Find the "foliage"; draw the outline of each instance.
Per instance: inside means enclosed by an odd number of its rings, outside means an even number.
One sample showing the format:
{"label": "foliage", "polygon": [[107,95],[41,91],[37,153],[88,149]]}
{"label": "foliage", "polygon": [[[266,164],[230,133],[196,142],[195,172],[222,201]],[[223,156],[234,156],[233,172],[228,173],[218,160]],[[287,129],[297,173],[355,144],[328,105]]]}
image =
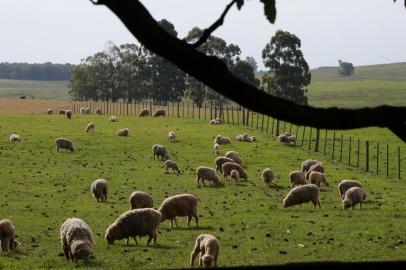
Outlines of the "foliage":
{"label": "foliage", "polygon": [[23,63],[9,63],[0,63],[0,78],[3,79],[33,80],[44,80],[51,81],[68,80],[70,72],[74,66],[70,64],[56,64],[48,62],[41,64],[33,63],[35,64]]}
{"label": "foliage", "polygon": [[241,79],[247,83],[251,84],[256,87],[259,87],[260,83],[259,79],[256,78],[254,70],[251,64],[246,61],[238,59],[237,57],[237,59],[235,63],[230,69],[230,70],[233,74]]}
{"label": "foliage", "polygon": [[353,75],[354,69],[354,67],[352,63],[348,62],[344,62],[340,60],[338,60],[339,66],[338,72],[342,75],[345,76],[349,76]]}
{"label": "foliage", "polygon": [[301,45],[300,39],[296,36],[286,31],[278,30],[265,47],[262,52],[262,56],[265,66],[270,70],[263,76],[262,81],[266,91],[271,94],[280,97],[294,101],[299,104],[307,105],[308,103],[304,88],[310,84],[311,79],[311,75],[309,71],[309,67],[300,49]]}
{"label": "foliage", "polygon": [[257,72],[258,67],[257,64],[256,60],[252,57],[251,56],[247,56],[245,60],[247,62],[252,66],[254,72]]}

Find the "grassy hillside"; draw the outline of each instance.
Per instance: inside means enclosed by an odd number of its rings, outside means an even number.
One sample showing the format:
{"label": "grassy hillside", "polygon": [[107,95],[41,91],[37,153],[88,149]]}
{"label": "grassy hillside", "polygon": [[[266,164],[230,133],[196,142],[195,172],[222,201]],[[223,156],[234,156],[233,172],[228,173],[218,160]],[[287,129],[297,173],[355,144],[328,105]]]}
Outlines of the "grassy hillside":
{"label": "grassy hillside", "polygon": [[69,99],[67,84],[67,81],[40,81],[18,80],[12,80],[0,79],[0,98],[18,98],[21,96],[27,96],[27,98],[33,97],[36,99]]}
{"label": "grassy hillside", "polygon": [[[10,218],[16,227],[18,239],[22,244],[14,254],[0,253],[0,268],[24,269],[28,268],[77,269],[85,266],[81,261],[78,265],[70,263],[60,256],[59,227],[67,217],[79,217],[85,220],[93,230],[95,241],[93,262],[87,266],[94,269],[167,268],[187,267],[196,236],[202,233],[210,233],[218,237],[221,243],[219,266],[274,264],[311,261],[356,261],[403,260],[406,255],[405,209],[406,205],[406,195],[403,182],[335,164],[317,154],[312,154],[299,148],[282,146],[265,134],[236,126],[209,126],[204,122],[183,119],[123,117],[116,123],[107,122],[108,116],[76,116],[70,121],[59,115],[46,116],[1,116],[0,141],[3,168],[0,172],[1,186],[0,192],[1,218]],[[135,189],[150,192],[154,199],[154,207],[158,208],[164,197],[180,193],[190,193],[199,196],[198,211],[200,218],[200,227],[186,227],[186,218],[178,218],[179,228],[169,229],[169,221],[160,224],[158,246],[145,247],[146,236],[138,240],[139,246],[135,246],[132,239],[129,246],[124,246],[124,239],[109,247],[104,237],[106,228],[123,212],[129,209],[128,197]],[[218,134],[232,137],[245,131],[257,137],[258,143],[232,143],[221,148],[222,155],[229,150],[236,150],[241,154],[249,176],[248,182],[242,182],[234,189],[228,182],[224,186],[197,188],[194,171],[200,165],[214,166],[215,156],[212,152],[212,137]],[[323,187],[320,196],[322,209],[315,209],[310,204],[284,209],[281,202],[290,189],[288,175],[290,171],[299,169],[302,161],[310,157],[321,160],[325,165],[329,187]],[[337,185],[340,180],[349,178],[361,181],[369,195],[362,210],[343,210],[338,194]],[[164,144],[181,167],[182,175],[163,174],[162,162],[152,159],[151,146],[156,143]],[[105,178],[109,183],[109,197],[107,203],[96,203],[89,190],[91,182],[99,178]],[[60,135],[72,139],[77,149],[74,153],[56,152],[52,142]],[[276,176],[274,188],[266,188],[260,179],[260,172],[267,167],[272,168]],[[12,131],[23,135],[22,143],[9,143],[8,137]],[[167,142],[167,132],[174,129],[179,140],[176,144]],[[117,137],[118,128],[129,127],[130,137]],[[89,121],[96,123],[95,133],[85,133],[84,128]],[[285,250],[288,254],[281,254],[280,250]]]}

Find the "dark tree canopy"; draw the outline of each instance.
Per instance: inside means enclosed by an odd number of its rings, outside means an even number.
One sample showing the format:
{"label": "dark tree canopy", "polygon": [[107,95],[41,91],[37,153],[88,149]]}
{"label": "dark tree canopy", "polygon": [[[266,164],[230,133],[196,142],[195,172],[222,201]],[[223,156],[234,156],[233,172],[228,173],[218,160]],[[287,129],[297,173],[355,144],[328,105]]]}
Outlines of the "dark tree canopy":
{"label": "dark tree canopy", "polygon": [[350,76],[352,75],[354,71],[354,67],[352,63],[346,62],[344,62],[340,60],[338,60],[339,65],[339,69],[338,71],[341,75],[346,76]]}
{"label": "dark tree canopy", "polygon": [[44,63],[40,64],[20,63],[9,63],[0,63],[0,79],[5,79],[28,80],[50,80],[54,81],[63,80],[68,80],[70,71],[74,68],[74,65],[68,64],[56,64],[49,62]]}

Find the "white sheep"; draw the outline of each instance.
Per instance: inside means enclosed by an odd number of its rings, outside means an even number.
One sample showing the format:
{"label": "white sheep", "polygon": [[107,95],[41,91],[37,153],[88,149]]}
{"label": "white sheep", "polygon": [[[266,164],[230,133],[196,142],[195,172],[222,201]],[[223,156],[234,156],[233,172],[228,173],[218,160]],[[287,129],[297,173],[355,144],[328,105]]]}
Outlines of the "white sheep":
{"label": "white sheep", "polygon": [[171,220],[170,221],[170,227],[171,229],[174,221],[177,228],[178,227],[176,217],[181,216],[188,216],[187,223],[189,228],[192,216],[195,220],[197,228],[199,219],[197,212],[197,197],[193,195],[189,194],[179,194],[174,196],[169,197],[164,200],[158,210],[162,214],[161,223],[167,219]]}
{"label": "white sheep", "polygon": [[9,140],[12,142],[21,142],[22,139],[21,136],[15,133],[14,133],[10,135]]}
{"label": "white sheep", "polygon": [[118,122],[118,117],[116,116],[110,116],[109,119],[110,122]]}
{"label": "white sheep", "polygon": [[317,205],[321,208],[319,197],[320,189],[316,185],[312,184],[305,184],[307,185],[303,185],[292,188],[288,194],[287,194],[283,200],[283,202],[284,208],[296,205],[298,204],[307,203],[311,201],[314,205],[315,209]]}
{"label": "white sheep", "polygon": [[357,181],[353,180],[342,180],[339,184],[338,186],[340,198],[343,199],[344,197],[345,192],[352,187],[361,187],[359,188],[363,189],[363,187],[361,183]]}
{"label": "white sheep", "polygon": [[191,254],[190,265],[193,266],[196,257],[199,253],[199,265],[205,267],[210,267],[214,264],[215,267],[217,267],[217,262],[219,253],[220,245],[219,240],[211,234],[200,234],[196,239],[194,248]]}
{"label": "white sheep", "polygon": [[91,185],[91,191],[93,196],[97,201],[97,202],[101,201],[102,202],[106,202],[107,198],[108,190],[108,185],[106,180],[104,179],[96,179]]}
{"label": "white sheep", "polygon": [[14,251],[20,243],[20,242],[15,239],[16,233],[15,227],[14,226],[10,220],[6,219],[2,219],[1,221],[0,219],[0,237],[2,252],[5,252]]}
{"label": "white sheep", "polygon": [[262,171],[261,176],[261,178],[264,183],[269,187],[270,187],[274,178],[274,175],[271,169],[270,168],[266,168]]}
{"label": "white sheep", "polygon": [[224,137],[221,135],[217,135],[214,140],[214,144],[216,144],[216,143],[220,145],[226,144],[230,144],[231,142],[229,138],[228,137]]}
{"label": "white sheep", "polygon": [[219,179],[216,173],[216,170],[212,168],[204,166],[199,166],[196,170],[196,181],[198,185],[199,188],[200,186],[200,180],[202,181],[204,186],[206,186],[204,180],[208,180],[214,185],[220,184],[219,183]]}
{"label": "white sheep", "polygon": [[220,154],[220,144],[216,143],[215,142],[213,149],[214,147],[214,153],[218,155]]}
{"label": "white sheep", "polygon": [[238,152],[234,151],[228,151],[227,153],[226,151],[225,157],[229,158],[235,161],[235,163],[240,164],[238,165],[242,165],[243,161]]}
{"label": "white sheep", "polygon": [[322,183],[326,185],[327,186],[329,186],[329,184],[324,174],[320,172],[316,171],[311,171],[309,175],[309,179],[310,183],[317,185],[319,187],[320,187],[320,183]]}
{"label": "white sheep", "polygon": [[352,209],[354,209],[356,204],[360,204],[360,209],[362,209],[362,205],[365,200],[367,196],[367,195],[363,189],[355,186],[356,187],[352,187],[345,192],[344,197],[342,201],[343,205],[343,208],[346,209],[350,207],[352,207]]}
{"label": "white sheep", "polygon": [[148,208],[152,208],[153,206],[153,200],[150,194],[140,191],[134,191],[130,196],[129,200],[131,207],[131,209]]}
{"label": "white sheep", "polygon": [[119,136],[128,136],[129,132],[128,128],[123,128],[125,129],[120,129],[117,134]]}
{"label": "white sheep", "polygon": [[236,186],[239,180],[239,172],[236,170],[232,170],[230,174],[230,179],[233,185]]}
{"label": "white sheep", "polygon": [[225,162],[222,166],[223,175],[224,179],[227,179],[227,175],[228,177],[230,175],[232,170],[237,170],[239,173],[239,177],[245,179],[243,180],[247,181],[248,176],[246,171],[242,168],[242,166],[233,162]]}
{"label": "white sheep", "polygon": [[88,123],[86,127],[85,132],[89,132],[90,131],[94,132],[95,125],[93,125],[95,124],[91,122],[89,123]]}
{"label": "white sheep", "polygon": [[67,260],[76,261],[80,259],[89,262],[93,252],[92,245],[93,247],[93,235],[91,230],[87,223],[82,220],[78,218],[69,218],[61,225],[60,232],[60,239],[63,251]]}
{"label": "white sheep", "polygon": [[297,185],[304,185],[306,184],[305,173],[301,171],[292,171],[289,175],[290,180],[291,184],[291,188],[292,188]]}
{"label": "white sheep", "polygon": [[216,169],[217,173],[219,170],[222,174],[223,173],[222,169],[222,165],[227,162],[230,162],[235,163],[235,161],[233,159],[225,157],[217,157],[215,160]]}
{"label": "white sheep", "polygon": [[175,142],[176,140],[176,134],[172,131],[171,130],[168,134],[168,141]]}

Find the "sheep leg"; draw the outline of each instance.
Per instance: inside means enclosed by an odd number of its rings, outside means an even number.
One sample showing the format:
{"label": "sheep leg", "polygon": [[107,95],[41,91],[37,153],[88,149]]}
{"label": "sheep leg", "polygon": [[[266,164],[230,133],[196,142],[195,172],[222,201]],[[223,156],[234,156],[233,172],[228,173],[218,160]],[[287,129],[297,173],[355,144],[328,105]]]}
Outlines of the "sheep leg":
{"label": "sheep leg", "polygon": [[129,242],[129,237],[127,237],[126,240],[125,245],[128,246]]}
{"label": "sheep leg", "polygon": [[158,234],[157,230],[154,234],[153,239],[154,245],[158,244],[157,243],[157,238]]}
{"label": "sheep leg", "polygon": [[199,258],[199,266],[202,266],[203,265],[202,260],[202,253],[200,253]]}
{"label": "sheep leg", "polygon": [[187,219],[187,226],[190,227],[190,224],[192,217],[190,214]]}
{"label": "sheep leg", "polygon": [[195,220],[197,228],[198,226],[199,228],[198,220],[199,222],[199,218],[197,214],[195,213],[193,214],[192,214]]}
{"label": "sheep leg", "polygon": [[154,237],[154,234],[150,233],[149,235],[148,233],[149,237],[147,241],[147,244],[146,244],[148,247],[151,241]]}
{"label": "sheep leg", "polygon": [[170,223],[170,228],[174,227],[173,226],[173,220],[171,218]]}
{"label": "sheep leg", "polygon": [[9,251],[8,249],[9,245],[8,243],[8,239],[2,239],[1,242],[1,247],[3,252],[7,252]]}
{"label": "sheep leg", "polygon": [[175,226],[178,227],[177,220],[175,216],[174,220],[175,222]]}
{"label": "sheep leg", "polygon": [[360,209],[362,209],[362,202],[360,202]]}
{"label": "sheep leg", "polygon": [[203,178],[200,180],[203,182],[203,186],[206,187],[205,183],[205,179]]}
{"label": "sheep leg", "polygon": [[321,206],[319,198],[318,197],[317,202],[320,209],[321,207]]}
{"label": "sheep leg", "polygon": [[12,251],[14,250],[14,239],[12,238],[10,239],[8,245],[9,243],[9,250]]}
{"label": "sheep leg", "polygon": [[199,179],[200,181],[199,175],[196,179],[198,187],[200,187],[199,181],[200,183]]}
{"label": "sheep leg", "polygon": [[190,265],[193,266],[195,259],[199,252],[200,252],[199,247],[199,241],[196,241],[195,246],[191,254]]}
{"label": "sheep leg", "polygon": [[214,264],[216,268],[217,266],[218,252],[217,252],[214,258]]}

